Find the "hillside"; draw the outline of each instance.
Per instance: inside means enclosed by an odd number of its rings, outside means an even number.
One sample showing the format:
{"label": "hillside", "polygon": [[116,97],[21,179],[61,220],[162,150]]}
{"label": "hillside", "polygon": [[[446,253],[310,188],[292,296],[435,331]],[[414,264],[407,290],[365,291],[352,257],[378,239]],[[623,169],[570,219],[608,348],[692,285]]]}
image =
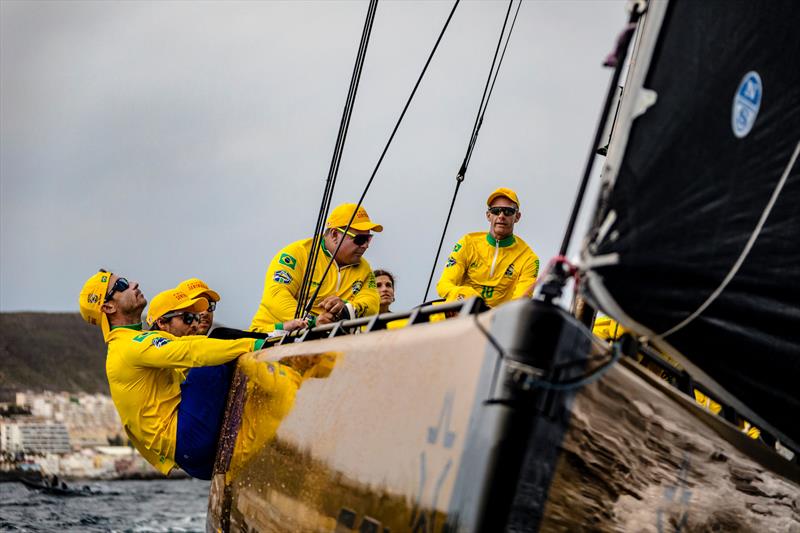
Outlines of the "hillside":
{"label": "hillside", "polygon": [[0,313],[0,395],[5,399],[15,391],[30,389],[36,391],[47,390],[109,394],[105,374],[106,347],[99,328],[85,323],[78,313],[58,313],[16,312],[12,313]]}

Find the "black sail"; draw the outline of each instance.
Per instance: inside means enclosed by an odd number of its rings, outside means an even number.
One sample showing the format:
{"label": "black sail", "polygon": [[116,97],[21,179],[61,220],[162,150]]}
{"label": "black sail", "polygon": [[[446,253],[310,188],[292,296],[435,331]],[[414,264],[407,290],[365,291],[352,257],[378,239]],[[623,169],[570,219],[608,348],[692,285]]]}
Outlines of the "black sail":
{"label": "black sail", "polygon": [[[662,339],[780,432],[796,442],[800,441],[800,168],[800,161],[793,160],[800,147],[800,4],[794,1],[708,1],[683,0],[669,2],[651,51],[651,59],[639,87],[625,87],[624,97],[646,102],[647,90],[655,91],[655,102],[641,116],[631,113],[626,138],[617,163],[606,169],[605,188],[584,256],[589,272],[588,297],[623,323],[657,340],[693,315],[711,297],[711,304],[687,323]],[[747,243],[754,235],[766,210],[768,214],[750,249]]]}

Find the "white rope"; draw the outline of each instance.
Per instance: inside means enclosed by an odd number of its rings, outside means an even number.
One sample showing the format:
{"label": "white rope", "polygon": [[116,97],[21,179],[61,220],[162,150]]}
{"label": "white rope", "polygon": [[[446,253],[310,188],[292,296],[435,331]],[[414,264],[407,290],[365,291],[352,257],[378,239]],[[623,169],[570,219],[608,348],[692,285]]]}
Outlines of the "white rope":
{"label": "white rope", "polygon": [[783,188],[791,170],[795,163],[800,153],[800,142],[798,142],[793,154],[776,187],[758,222],[740,255],[736,262],[718,287],[705,301],[698,309],[681,322],[672,328],[661,334],[657,338],[664,338],[678,331],[690,323],[715,301],[735,276],[751,250]]}

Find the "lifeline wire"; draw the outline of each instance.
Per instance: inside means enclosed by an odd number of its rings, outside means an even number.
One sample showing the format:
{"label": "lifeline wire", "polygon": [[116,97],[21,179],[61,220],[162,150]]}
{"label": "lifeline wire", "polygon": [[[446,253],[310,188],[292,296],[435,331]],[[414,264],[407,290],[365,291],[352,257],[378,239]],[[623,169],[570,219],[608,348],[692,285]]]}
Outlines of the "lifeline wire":
{"label": "lifeline wire", "polygon": [[360,43],[354,67],[332,158],[312,241],[308,267],[305,272],[297,299],[297,306],[295,312],[295,318],[299,318],[302,313],[308,292],[312,282],[322,238],[322,229],[329,210],[350,122],[373,24],[377,7],[377,0],[371,0],[368,8]]}
{"label": "lifeline wire", "polygon": [[[456,185],[435,257],[422,303],[427,301],[428,295],[446,233],[460,186],[465,178],[467,170],[477,139],[490,98],[516,21],[522,1],[519,2],[507,36],[499,62],[497,61],[499,49],[503,39],[511,8],[514,0],[510,0],[495,52],[479,107],[466,153],[461,166],[456,176]],[[494,69],[497,62],[497,70]]]}
{"label": "lifeline wire", "polygon": [[[611,356],[606,363],[596,368],[589,373],[575,379],[558,382],[553,382],[532,377],[530,375],[526,377],[526,385],[531,388],[538,388],[547,390],[564,391],[575,390],[599,380],[620,358],[622,352],[618,341],[610,347]],[[480,322],[475,314],[474,322],[479,330],[496,350],[500,356],[492,378],[491,391],[495,390],[498,369],[501,361],[504,361],[507,366],[519,368],[524,367],[535,369],[529,365],[512,360],[494,337]],[[582,326],[578,330],[605,351],[609,351],[609,347],[603,343]]]}
{"label": "lifeline wire", "polygon": [[[364,199],[369,189],[403,119],[427,70],[449,24],[461,0],[455,0],[453,7],[442,29],[412,90],[385,146],[373,171],[357,203],[356,207],[345,228],[345,232],[349,231],[356,214]],[[313,304],[321,288],[322,284],[332,265],[335,257],[344,241],[344,237],[342,237],[333,252],[320,281],[313,295],[307,302],[304,315],[307,316],[313,307]]]}

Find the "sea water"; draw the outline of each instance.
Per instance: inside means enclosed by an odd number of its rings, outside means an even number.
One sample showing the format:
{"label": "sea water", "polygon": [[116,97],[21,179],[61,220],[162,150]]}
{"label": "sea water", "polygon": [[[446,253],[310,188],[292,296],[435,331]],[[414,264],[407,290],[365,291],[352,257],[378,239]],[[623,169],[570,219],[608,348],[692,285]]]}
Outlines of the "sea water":
{"label": "sea water", "polygon": [[174,480],[83,482],[69,482],[70,487],[79,488],[87,484],[91,489],[92,494],[88,496],[53,496],[30,490],[20,483],[12,482],[0,483],[0,531],[51,532],[204,532],[207,509],[209,482],[188,479]]}

